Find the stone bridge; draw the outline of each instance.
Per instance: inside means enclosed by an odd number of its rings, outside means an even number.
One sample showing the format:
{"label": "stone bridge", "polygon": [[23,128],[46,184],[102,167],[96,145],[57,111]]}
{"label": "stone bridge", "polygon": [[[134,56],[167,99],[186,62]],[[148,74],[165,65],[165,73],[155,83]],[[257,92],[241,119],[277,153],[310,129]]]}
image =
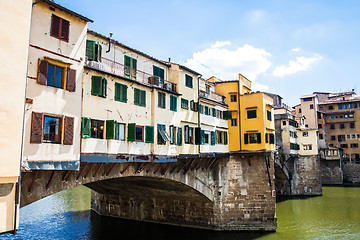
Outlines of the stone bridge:
{"label": "stone bridge", "polygon": [[258,152],[243,152],[233,153],[220,158],[203,157],[186,159],[179,159],[175,162],[163,163],[145,162],[107,163],[81,162],[80,171],[46,171],[42,170],[22,173],[21,188],[21,205],[24,206],[57,192],[79,185],[84,185],[92,189],[91,204],[92,210],[101,215],[144,221],[216,230],[251,230],[276,231],[275,205],[276,199],[275,193],[273,153],[262,151]]}

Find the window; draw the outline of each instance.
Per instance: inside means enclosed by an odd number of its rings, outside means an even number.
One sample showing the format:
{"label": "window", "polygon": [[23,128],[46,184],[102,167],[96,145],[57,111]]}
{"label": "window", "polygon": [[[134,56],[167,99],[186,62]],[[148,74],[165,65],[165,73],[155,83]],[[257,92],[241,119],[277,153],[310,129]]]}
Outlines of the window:
{"label": "window", "polygon": [[331,140],[336,140],[336,136],[334,135],[332,135],[331,138]]}
{"label": "window", "polygon": [[328,110],[333,110],[334,109],[333,105],[329,105],[328,108]]}
{"label": "window", "polygon": [[235,118],[236,119],[231,119],[231,126],[233,127],[237,126],[237,119]]}
{"label": "window", "polygon": [[124,141],[125,139],[125,124],[121,123],[117,123],[116,135],[116,139],[119,140],[120,140]]}
{"label": "window", "polygon": [[206,115],[210,115],[210,111],[208,110],[210,110],[208,106],[205,106],[204,109],[204,114]]}
{"label": "window", "polygon": [[196,101],[195,103],[194,100],[191,100],[190,103],[190,108],[191,110],[196,112],[197,110],[198,103],[197,105]]}
{"label": "window", "polygon": [[330,129],[335,129],[335,124],[330,124]]}
{"label": "window", "polygon": [[185,74],[185,86],[190,87],[188,88],[193,88],[193,77],[189,75]]}
{"label": "window", "polygon": [[323,139],[323,134],[319,134],[319,139]]}
{"label": "window", "polygon": [[350,123],[350,128],[355,128],[355,123],[353,122]]}
{"label": "window", "polygon": [[170,125],[169,129],[170,137],[169,135],[170,140],[170,144],[176,144],[176,127],[175,127],[172,125]]}
{"label": "window", "polygon": [[166,94],[162,92],[158,92],[158,107],[161,108],[165,109],[166,107]]}
{"label": "window", "polygon": [[136,141],[140,142],[144,142],[144,127],[142,126],[136,126]]}
{"label": "window", "polygon": [[95,138],[102,139],[104,138],[104,121],[91,119],[91,138]]}
{"label": "window", "polygon": [[304,144],[303,146],[303,150],[312,150],[312,145],[310,144]]}
{"label": "window", "polygon": [[354,118],[354,115],[353,114],[349,114],[348,117],[350,118]]}
{"label": "window", "polygon": [[308,132],[306,131],[307,132],[303,132],[303,137],[308,137]]}
{"label": "window", "polygon": [[107,80],[104,78],[100,76],[92,76],[92,81],[91,94],[95,96],[106,97],[107,95]]}
{"label": "window", "polygon": [[345,128],[345,124],[344,123],[340,123],[340,129],[344,129]]}
{"label": "window", "polygon": [[134,88],[134,104],[136,105],[145,107],[146,105],[146,92],[143,90],[139,90],[141,89]]}
{"label": "window", "polygon": [[271,111],[267,110],[267,120],[271,121],[272,120],[272,116]]}
{"label": "window", "polygon": [[230,101],[232,102],[236,102],[237,100],[237,96],[235,95],[230,95]]}
{"label": "window", "polygon": [[319,110],[323,110],[323,107],[321,106],[320,105]]}
{"label": "window", "polygon": [[177,145],[180,146],[182,145],[182,128],[180,127],[178,127],[177,138]]}
{"label": "window", "polygon": [[358,143],[354,143],[349,145],[351,146],[349,147],[354,148],[358,148]]}
{"label": "window", "polygon": [[115,93],[114,100],[117,101],[118,101],[126,103],[127,101],[127,86],[123,84],[117,83],[115,83]]}
{"label": "window", "polygon": [[345,141],[345,135],[340,135],[336,136],[338,137],[338,142],[342,142]]}
{"label": "window", "polygon": [[310,109],[314,109],[314,105],[312,104],[310,104]]}
{"label": "window", "polygon": [[228,120],[232,119],[232,112],[230,111],[225,111],[221,112],[220,110],[220,117],[221,119],[221,115],[222,113],[222,117],[224,120]]}
{"label": "window", "polygon": [[244,143],[246,144],[250,143],[251,144],[257,143],[261,143],[261,133],[245,133],[244,136],[244,141],[245,139]]}
{"label": "window", "polygon": [[360,139],[360,134],[357,134],[357,138]]}
{"label": "window", "polygon": [[86,56],[87,60],[92,61],[101,62],[102,48],[102,47],[99,43],[92,40],[86,40]]}
{"label": "window", "polygon": [[353,103],[354,108],[357,108],[358,107],[358,103]]}
{"label": "window", "polygon": [[348,144],[340,144],[340,148],[348,148]]}
{"label": "window", "polygon": [[181,98],[181,108],[184,109],[188,109],[189,107],[189,101],[187,99]]}
{"label": "window", "polygon": [[206,93],[210,93],[210,86],[208,85],[206,85]]}
{"label": "window", "polygon": [[165,125],[161,124],[158,124],[157,141],[158,144],[160,145],[164,145],[169,141],[170,143],[170,137],[166,131]]}
{"label": "window", "polygon": [[356,139],[356,134],[353,134],[351,135],[352,139]]}
{"label": "window", "polygon": [[304,102],[312,101],[312,97],[307,97],[309,98],[304,98],[303,101]]}
{"label": "window", "polygon": [[305,124],[305,127],[308,128],[308,124]]}
{"label": "window", "polygon": [[293,150],[299,150],[299,145],[298,144],[290,143],[290,149]]}
{"label": "window", "polygon": [[286,121],[282,121],[282,124],[285,125],[286,125]]}
{"label": "window", "polygon": [[322,124],[318,124],[318,128],[321,129],[322,129]]}
{"label": "window", "polygon": [[343,109],[343,105],[342,104],[338,104],[338,108],[339,110]]}
{"label": "window", "polygon": [[156,76],[160,78],[160,82],[163,82],[164,78],[165,80],[164,75],[164,69],[158,67],[154,65],[153,66],[153,76]]}
{"label": "window", "polygon": [[61,143],[61,118],[44,115],[44,119],[43,136],[43,142],[48,143]]}
{"label": "window", "polygon": [[257,113],[256,110],[248,110],[247,113],[247,118],[249,119],[256,118],[257,117]]}
{"label": "window", "polygon": [[215,117],[217,116],[217,110],[214,108],[212,108],[212,116]]}
{"label": "window", "polygon": [[330,116],[330,119],[334,119],[334,116]]}
{"label": "window", "polygon": [[69,28],[70,22],[66,20],[55,15],[52,15],[51,22],[51,28],[50,35],[61,40],[68,42],[69,38]]}
{"label": "window", "polygon": [[129,78],[136,79],[136,78],[137,60],[128,56],[124,55],[124,75]]}
{"label": "window", "polygon": [[302,113],[302,111],[300,107],[299,109],[299,113]]}
{"label": "window", "polygon": [[223,136],[223,132],[221,131],[217,131],[215,132],[216,138],[216,143],[221,144],[225,143],[224,142]]}
{"label": "window", "polygon": [[170,95],[170,109],[171,111],[175,111],[176,113],[177,109],[177,97]]}
{"label": "window", "polygon": [[185,125],[184,128],[184,140],[185,144],[193,144],[193,138],[194,132],[194,128],[189,127],[189,125]]}
{"label": "window", "polygon": [[48,65],[47,74],[47,85],[59,88],[62,88],[63,86],[63,75],[64,69],[60,67],[53,65],[49,63]]}
{"label": "window", "polygon": [[210,140],[210,132],[208,131],[203,131],[203,142],[202,140],[203,144],[209,145],[210,143],[209,138]]}
{"label": "window", "polygon": [[275,135],[271,133],[272,134],[269,134],[270,145],[271,144],[275,144]]}

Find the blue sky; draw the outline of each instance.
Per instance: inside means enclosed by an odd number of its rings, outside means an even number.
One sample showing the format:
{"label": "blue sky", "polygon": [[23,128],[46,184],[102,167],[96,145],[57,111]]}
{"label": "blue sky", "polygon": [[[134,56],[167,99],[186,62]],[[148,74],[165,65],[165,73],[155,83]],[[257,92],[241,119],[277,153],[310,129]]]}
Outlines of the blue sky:
{"label": "blue sky", "polygon": [[316,91],[333,92],[355,89],[359,91],[360,35],[360,1],[353,0],[341,1],[329,0],[325,1],[283,1],[261,0],[247,1],[179,0],[155,1],[75,0],[56,0],[56,2],[93,20],[88,28],[105,35],[111,32],[116,40],[162,60],[167,60],[170,56],[172,61],[185,65],[202,73],[205,78],[214,75],[224,80],[237,78],[237,74],[240,73],[252,80],[254,90],[263,90],[281,95],[289,105],[297,105],[300,96]]}

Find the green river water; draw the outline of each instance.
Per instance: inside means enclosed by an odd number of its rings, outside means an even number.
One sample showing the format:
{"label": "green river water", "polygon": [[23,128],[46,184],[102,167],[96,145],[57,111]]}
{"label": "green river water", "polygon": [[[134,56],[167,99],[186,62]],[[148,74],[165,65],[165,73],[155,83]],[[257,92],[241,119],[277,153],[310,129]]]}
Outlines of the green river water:
{"label": "green river water", "polygon": [[106,217],[101,217],[90,211],[90,190],[83,186],[79,186],[53,195],[29,205],[20,210],[20,228],[18,234],[14,236],[9,234],[0,236],[0,239],[68,239],[134,239],[180,239],[184,240],[193,239],[225,240],[246,239],[259,239],[263,240],[282,239],[290,240],[299,239],[360,239],[360,188],[350,187],[323,187],[323,197],[318,197],[302,199],[279,201],[276,208],[278,221],[278,228],[276,233],[238,233],[234,232],[226,233],[192,229],[117,219]]}

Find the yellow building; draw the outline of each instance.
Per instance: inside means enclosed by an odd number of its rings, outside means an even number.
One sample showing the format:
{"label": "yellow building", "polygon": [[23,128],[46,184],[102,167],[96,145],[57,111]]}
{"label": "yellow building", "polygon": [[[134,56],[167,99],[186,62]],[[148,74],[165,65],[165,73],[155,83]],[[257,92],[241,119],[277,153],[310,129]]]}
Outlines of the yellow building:
{"label": "yellow building", "polygon": [[223,118],[229,120],[229,150],[233,151],[250,150],[248,151],[265,150],[275,150],[275,132],[273,112],[273,99],[269,96],[262,92],[251,93],[251,81],[239,73],[239,80],[227,81],[221,81],[213,77],[208,80],[216,83],[216,92],[225,96],[230,114],[228,115],[225,111]]}
{"label": "yellow building", "polygon": [[0,25],[2,26],[0,30],[1,42],[0,53],[2,57],[0,60],[1,69],[0,74],[1,79],[0,86],[1,91],[0,98],[1,102],[0,113],[1,126],[0,131],[0,150],[1,154],[0,159],[0,233],[9,232],[16,232],[18,224],[17,218],[18,214],[18,202],[19,196],[16,196],[16,189],[20,172],[20,166],[22,142],[22,133],[25,97],[26,78],[28,54],[31,12],[32,0],[22,0],[20,1],[0,1],[0,7],[2,10],[0,17]]}

